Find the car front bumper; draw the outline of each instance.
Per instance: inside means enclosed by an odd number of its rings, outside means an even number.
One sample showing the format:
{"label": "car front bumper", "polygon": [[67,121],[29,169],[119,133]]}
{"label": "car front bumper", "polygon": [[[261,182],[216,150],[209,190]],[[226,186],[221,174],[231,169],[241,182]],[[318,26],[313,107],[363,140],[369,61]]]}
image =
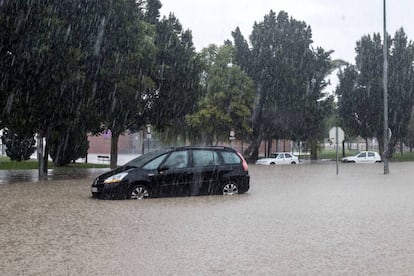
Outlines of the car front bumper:
{"label": "car front bumper", "polygon": [[106,184],[102,182],[99,182],[95,180],[91,187],[91,191],[92,195],[93,198],[108,199],[121,199],[126,197],[125,189],[125,185],[121,182],[117,183]]}

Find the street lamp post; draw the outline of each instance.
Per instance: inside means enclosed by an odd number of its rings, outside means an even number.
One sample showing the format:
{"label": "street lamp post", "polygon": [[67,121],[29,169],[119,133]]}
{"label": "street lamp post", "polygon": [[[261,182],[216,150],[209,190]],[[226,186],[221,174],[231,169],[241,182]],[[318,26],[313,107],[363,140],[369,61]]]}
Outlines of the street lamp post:
{"label": "street lamp post", "polygon": [[384,174],[389,174],[388,150],[388,141],[389,137],[388,124],[388,81],[387,77],[388,73],[388,62],[387,58],[388,52],[387,40],[386,21],[386,0],[383,0],[383,31],[384,35],[383,52],[383,57],[384,61],[383,68],[383,81],[384,103],[384,127],[383,131],[384,141],[384,151],[383,155],[384,163]]}

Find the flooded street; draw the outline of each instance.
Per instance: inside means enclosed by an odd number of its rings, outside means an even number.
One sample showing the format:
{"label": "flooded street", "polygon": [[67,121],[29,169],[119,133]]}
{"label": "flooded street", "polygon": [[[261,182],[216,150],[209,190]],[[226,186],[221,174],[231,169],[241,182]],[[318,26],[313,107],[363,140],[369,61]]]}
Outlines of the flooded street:
{"label": "flooded street", "polygon": [[0,275],[356,275],[414,275],[414,174],[414,163],[390,163],[390,175],[383,176],[383,164],[367,165],[344,164],[340,166],[338,177],[333,161],[322,164],[304,164],[292,166],[250,166],[251,188],[248,193],[232,197],[212,196],[151,199],[140,201],[109,201],[95,200],[90,197],[90,186],[93,175],[74,180],[57,180],[42,182],[14,182],[0,185]]}

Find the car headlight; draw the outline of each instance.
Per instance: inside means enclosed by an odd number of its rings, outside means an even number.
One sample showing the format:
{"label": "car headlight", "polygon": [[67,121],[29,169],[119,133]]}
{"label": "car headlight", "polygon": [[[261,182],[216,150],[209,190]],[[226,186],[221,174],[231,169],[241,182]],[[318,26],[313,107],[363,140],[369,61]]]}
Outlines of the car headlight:
{"label": "car headlight", "polygon": [[106,179],[104,181],[105,184],[117,183],[121,181],[122,181],[123,178],[129,174],[125,172],[122,173],[119,173],[109,177]]}

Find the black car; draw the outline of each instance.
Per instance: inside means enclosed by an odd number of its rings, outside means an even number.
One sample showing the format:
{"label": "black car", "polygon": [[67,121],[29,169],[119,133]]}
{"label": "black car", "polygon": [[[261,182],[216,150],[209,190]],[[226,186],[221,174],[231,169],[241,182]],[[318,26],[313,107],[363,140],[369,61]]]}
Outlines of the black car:
{"label": "black car", "polygon": [[219,194],[230,195],[247,192],[249,188],[249,181],[248,166],[243,156],[232,148],[224,147],[186,147],[167,148],[151,152],[132,160],[121,167],[101,175],[95,179],[91,187],[92,196],[96,198],[117,199],[142,199],[148,197],[203,195]]}

